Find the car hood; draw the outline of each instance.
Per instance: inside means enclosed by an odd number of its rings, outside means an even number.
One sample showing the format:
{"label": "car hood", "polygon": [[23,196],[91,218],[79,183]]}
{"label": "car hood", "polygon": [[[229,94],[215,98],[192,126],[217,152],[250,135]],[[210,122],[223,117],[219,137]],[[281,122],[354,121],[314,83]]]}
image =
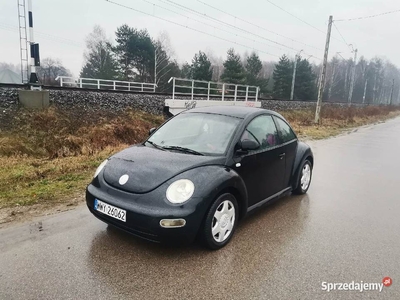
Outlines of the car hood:
{"label": "car hood", "polygon": [[[125,191],[135,193],[146,193],[156,188],[173,177],[187,170],[206,165],[224,164],[226,158],[211,156],[201,156],[176,152],[165,151],[140,145],[128,148],[112,156],[104,169],[103,175],[106,182],[112,186]],[[124,175],[129,175],[128,179],[126,183],[120,182],[120,178]]]}

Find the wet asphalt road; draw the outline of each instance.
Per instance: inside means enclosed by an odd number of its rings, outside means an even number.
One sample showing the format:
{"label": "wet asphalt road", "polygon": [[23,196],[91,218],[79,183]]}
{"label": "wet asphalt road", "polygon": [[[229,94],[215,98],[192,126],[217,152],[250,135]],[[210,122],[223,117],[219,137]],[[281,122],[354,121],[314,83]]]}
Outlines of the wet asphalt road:
{"label": "wet asphalt road", "polygon": [[[0,229],[0,299],[400,299],[400,118],[375,126],[361,129],[354,133],[323,141],[312,142],[316,163],[313,180],[308,194],[303,196],[289,196],[263,208],[241,223],[231,243],[225,248],[216,252],[211,252],[197,245],[181,248],[172,248],[143,241],[114,229],[108,229],[106,225],[96,219],[82,206],[73,211],[38,219],[30,223]],[[327,292],[321,290],[321,282],[381,282],[384,276],[389,276],[394,280],[392,286],[383,288],[382,293],[371,291],[366,292],[346,291]]]}

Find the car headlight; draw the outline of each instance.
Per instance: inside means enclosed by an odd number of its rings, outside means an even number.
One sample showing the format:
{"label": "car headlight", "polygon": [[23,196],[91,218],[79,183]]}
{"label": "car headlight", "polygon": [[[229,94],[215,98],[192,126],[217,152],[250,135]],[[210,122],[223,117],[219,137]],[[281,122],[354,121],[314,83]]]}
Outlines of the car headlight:
{"label": "car headlight", "polygon": [[94,174],[93,178],[96,178],[103,168],[104,168],[108,161],[108,159],[107,159],[103,161],[96,170],[95,174]]}
{"label": "car headlight", "polygon": [[181,179],[172,183],[168,188],[166,194],[167,199],[172,203],[177,204],[183,203],[184,202],[190,199],[194,192],[195,187],[194,186],[193,182],[187,179]]}

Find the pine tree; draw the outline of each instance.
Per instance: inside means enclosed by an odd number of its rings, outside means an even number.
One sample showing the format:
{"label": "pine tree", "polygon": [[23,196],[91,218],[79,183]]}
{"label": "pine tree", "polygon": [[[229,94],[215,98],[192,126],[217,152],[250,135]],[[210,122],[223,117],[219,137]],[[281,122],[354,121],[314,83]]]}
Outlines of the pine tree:
{"label": "pine tree", "polygon": [[246,81],[248,85],[254,85],[254,86],[259,84],[259,77],[262,67],[262,63],[259,57],[256,53],[253,52],[247,59],[246,62],[245,66],[246,74]]}
{"label": "pine tree", "polygon": [[274,85],[273,88],[273,96],[277,98],[284,99],[289,99],[291,90],[291,86],[293,66],[291,62],[285,54],[280,59],[273,72]]}
{"label": "pine tree", "polygon": [[211,63],[206,54],[200,51],[199,52],[199,53],[195,55],[192,61],[191,70],[192,78],[196,80],[212,81],[211,80],[213,71],[211,67]]}
{"label": "pine tree", "polygon": [[315,84],[316,75],[313,73],[311,64],[307,61],[309,60],[299,58],[297,64],[296,78],[295,82],[294,95],[294,99],[303,100],[311,100],[316,99],[317,95],[317,88]]}
{"label": "pine tree", "polygon": [[262,64],[261,60],[257,54],[253,52],[247,59],[246,62],[245,66],[246,74],[246,84],[253,86],[258,86],[260,89],[260,93],[267,93],[268,91],[268,85],[269,79],[264,78],[261,76]]}
{"label": "pine tree", "polygon": [[125,25],[117,28],[116,35],[116,40],[117,44],[113,49],[118,59],[118,63],[123,75],[123,80],[135,80],[141,82],[150,82],[154,81],[154,63],[155,45],[147,30],[138,30]]}
{"label": "pine tree", "polygon": [[227,58],[223,65],[224,65],[224,71],[222,75],[221,76],[221,80],[228,83],[239,84],[241,84],[245,82],[245,72],[243,67],[241,61],[240,55],[236,54],[235,53],[233,48],[232,48],[228,50],[227,54]]}
{"label": "pine tree", "polygon": [[112,48],[118,59],[119,68],[122,74],[121,79],[128,81],[133,78],[133,56],[131,52],[129,46],[131,37],[134,33],[134,29],[131,28],[125,24],[117,28],[116,35],[116,39],[117,45]]}
{"label": "pine tree", "polygon": [[116,79],[117,75],[117,64],[115,59],[113,55],[111,44],[107,40],[106,35],[103,29],[99,26],[95,26],[94,30],[88,37],[86,41],[87,46],[88,50],[85,54],[85,63],[82,69],[80,76],[84,78],[88,78],[107,79],[109,80]]}
{"label": "pine tree", "polygon": [[192,79],[192,72],[191,65],[190,65],[186,62],[185,62],[182,67],[181,70],[181,77],[187,79]]}
{"label": "pine tree", "polygon": [[88,57],[86,64],[83,66],[80,77],[84,78],[93,78],[111,80],[116,79],[117,75],[117,65],[112,54],[112,52],[109,46],[105,46],[100,48],[95,52],[89,52]]}

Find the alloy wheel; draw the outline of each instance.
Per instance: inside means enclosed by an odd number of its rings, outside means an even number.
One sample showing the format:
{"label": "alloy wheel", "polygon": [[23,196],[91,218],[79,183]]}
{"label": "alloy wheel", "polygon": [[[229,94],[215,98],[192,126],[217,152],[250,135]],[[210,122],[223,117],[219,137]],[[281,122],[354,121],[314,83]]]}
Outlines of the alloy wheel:
{"label": "alloy wheel", "polygon": [[217,208],[214,214],[212,224],[212,235],[215,241],[220,243],[225,241],[231,234],[234,227],[235,221],[235,208],[233,204],[230,200],[223,200]]}

